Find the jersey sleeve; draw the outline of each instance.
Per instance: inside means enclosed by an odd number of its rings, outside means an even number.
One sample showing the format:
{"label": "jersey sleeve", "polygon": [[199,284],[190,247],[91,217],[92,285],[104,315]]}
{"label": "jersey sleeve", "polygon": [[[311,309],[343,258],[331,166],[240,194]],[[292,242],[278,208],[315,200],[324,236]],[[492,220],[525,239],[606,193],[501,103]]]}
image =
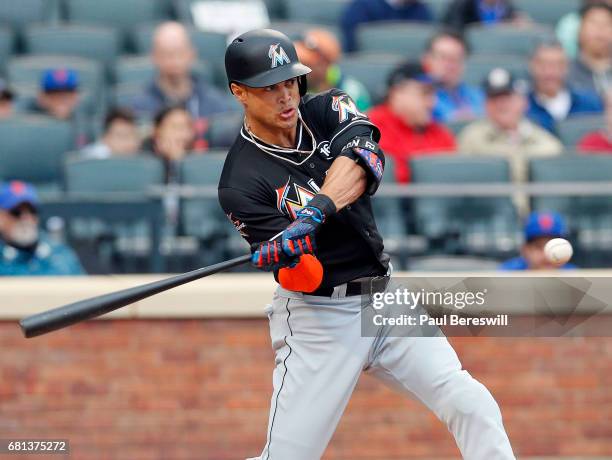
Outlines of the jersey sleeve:
{"label": "jersey sleeve", "polygon": [[330,140],[330,151],[332,156],[337,156],[346,144],[352,139],[356,137],[367,137],[378,143],[380,137],[380,131],[369,119],[366,114],[359,111],[356,104],[351,97],[341,90],[333,89],[323,94],[315,103],[319,106],[315,108],[322,118],[320,120],[324,131]]}
{"label": "jersey sleeve", "polygon": [[229,187],[225,187],[218,190],[219,201],[226,215],[241,236],[247,240],[249,244],[258,243],[272,239],[279,235],[291,222],[287,216],[278,210],[275,206],[244,191]]}

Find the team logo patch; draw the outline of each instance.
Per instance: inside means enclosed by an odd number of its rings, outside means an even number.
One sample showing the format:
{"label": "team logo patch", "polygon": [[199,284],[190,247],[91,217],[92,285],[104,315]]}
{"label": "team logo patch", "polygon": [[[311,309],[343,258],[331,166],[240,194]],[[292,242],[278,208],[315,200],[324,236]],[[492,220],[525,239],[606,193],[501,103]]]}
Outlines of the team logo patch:
{"label": "team logo patch", "polygon": [[312,190],[306,188],[294,183],[291,185],[289,179],[286,184],[276,190],[277,200],[277,209],[287,215],[293,220],[295,220],[297,212],[301,210],[314,196],[319,189],[319,187],[311,179],[308,184]]}
{"label": "team logo patch", "polygon": [[289,58],[284,50],[280,45],[280,43],[277,43],[270,46],[268,55],[271,60],[271,68],[273,68],[287,64],[291,62]]}
{"label": "team logo patch", "polygon": [[339,123],[342,123],[352,117],[365,117],[365,115],[358,110],[353,100],[349,96],[345,95],[338,96],[332,96],[332,110],[333,110],[339,113]]}
{"label": "team logo patch", "polygon": [[245,224],[238,219],[233,217],[232,213],[230,213],[226,215],[227,217],[234,226],[241,236],[246,238],[248,235],[246,232],[246,224]]}

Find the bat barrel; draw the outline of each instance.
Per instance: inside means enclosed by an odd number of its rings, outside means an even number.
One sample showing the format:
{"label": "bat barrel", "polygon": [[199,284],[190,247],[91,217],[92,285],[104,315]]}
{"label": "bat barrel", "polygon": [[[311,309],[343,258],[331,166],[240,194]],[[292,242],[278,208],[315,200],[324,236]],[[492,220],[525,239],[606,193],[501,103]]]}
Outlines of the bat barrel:
{"label": "bat barrel", "polygon": [[248,262],[251,255],[245,255],[227,261],[161,280],[142,285],[83,300],[23,318],[19,323],[25,338],[35,337],[83,321],[105,314],[148,297],[181,285]]}

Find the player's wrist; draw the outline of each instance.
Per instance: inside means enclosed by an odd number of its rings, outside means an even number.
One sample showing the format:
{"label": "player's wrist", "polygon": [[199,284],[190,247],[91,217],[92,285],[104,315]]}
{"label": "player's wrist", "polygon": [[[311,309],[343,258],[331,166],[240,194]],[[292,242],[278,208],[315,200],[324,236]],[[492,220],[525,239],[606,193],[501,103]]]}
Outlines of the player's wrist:
{"label": "player's wrist", "polygon": [[318,212],[316,217],[322,224],[330,216],[337,212],[337,208],[332,199],[328,196],[321,193],[317,193],[307,204],[306,208],[315,208]]}

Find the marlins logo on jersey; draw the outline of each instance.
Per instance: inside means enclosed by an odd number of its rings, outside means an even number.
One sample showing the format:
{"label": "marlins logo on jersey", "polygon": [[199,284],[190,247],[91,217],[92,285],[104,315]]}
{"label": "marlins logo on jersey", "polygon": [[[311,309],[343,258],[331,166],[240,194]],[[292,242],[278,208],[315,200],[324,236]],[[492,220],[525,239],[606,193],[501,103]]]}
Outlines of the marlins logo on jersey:
{"label": "marlins logo on jersey", "polygon": [[273,68],[287,64],[291,62],[289,58],[284,50],[280,45],[280,43],[277,43],[270,46],[268,55],[271,60],[271,68]]}
{"label": "marlins logo on jersey", "polygon": [[353,100],[349,96],[345,95],[338,96],[332,96],[332,109],[339,113],[339,123],[342,123],[349,119],[351,115],[354,117],[365,117],[365,115],[358,110]]}
{"label": "marlins logo on jersey", "polygon": [[320,189],[312,179],[307,182],[311,189],[306,188],[294,183],[290,185],[290,178],[285,185],[277,189],[276,188],[277,202],[277,206],[278,210],[288,215],[293,221],[296,217],[296,213],[310,201],[318,191]]}

